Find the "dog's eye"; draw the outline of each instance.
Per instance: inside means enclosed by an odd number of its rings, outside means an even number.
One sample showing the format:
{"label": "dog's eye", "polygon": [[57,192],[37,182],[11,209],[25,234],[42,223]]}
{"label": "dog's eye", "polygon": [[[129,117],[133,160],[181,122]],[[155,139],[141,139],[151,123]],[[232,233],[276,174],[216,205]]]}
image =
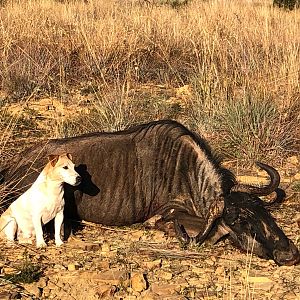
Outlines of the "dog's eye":
{"label": "dog's eye", "polygon": [[68,169],[68,166],[64,166],[63,169]]}

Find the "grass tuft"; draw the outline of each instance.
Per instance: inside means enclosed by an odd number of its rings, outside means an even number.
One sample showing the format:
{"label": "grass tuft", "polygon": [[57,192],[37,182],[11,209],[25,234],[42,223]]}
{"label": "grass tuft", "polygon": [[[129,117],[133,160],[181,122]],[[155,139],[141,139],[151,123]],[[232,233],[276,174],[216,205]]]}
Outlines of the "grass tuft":
{"label": "grass tuft", "polygon": [[24,253],[24,260],[22,265],[17,269],[19,273],[15,274],[7,274],[3,276],[3,279],[7,280],[13,283],[30,283],[38,281],[43,274],[43,270],[41,266],[37,264],[33,264],[30,260],[30,259],[28,254],[26,250]]}

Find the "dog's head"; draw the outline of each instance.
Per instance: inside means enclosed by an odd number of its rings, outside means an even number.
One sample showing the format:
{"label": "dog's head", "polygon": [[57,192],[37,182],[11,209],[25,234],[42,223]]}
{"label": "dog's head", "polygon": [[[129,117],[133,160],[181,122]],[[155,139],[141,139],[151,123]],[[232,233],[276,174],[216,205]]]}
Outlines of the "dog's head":
{"label": "dog's head", "polygon": [[49,158],[49,161],[47,171],[52,180],[54,180],[64,182],[69,184],[73,186],[78,186],[81,182],[81,177],[75,170],[75,165],[72,161],[72,157],[70,153],[65,153],[67,154],[57,155],[49,155],[48,160]]}

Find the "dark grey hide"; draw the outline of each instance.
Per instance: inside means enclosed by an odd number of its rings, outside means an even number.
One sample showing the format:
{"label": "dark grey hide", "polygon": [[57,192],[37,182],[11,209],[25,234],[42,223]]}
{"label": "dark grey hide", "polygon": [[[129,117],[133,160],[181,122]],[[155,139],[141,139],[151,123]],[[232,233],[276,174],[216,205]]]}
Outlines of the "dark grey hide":
{"label": "dark grey hide", "polygon": [[[134,127],[128,130],[112,133],[95,133],[72,138],[50,140],[47,144],[33,147],[20,155],[3,173],[8,190],[21,193],[30,186],[47,161],[47,157],[52,154],[71,153],[79,174],[82,178],[82,182],[78,187],[65,186],[65,215],[70,218],[76,218],[108,225],[128,225],[145,221],[156,215],[162,215],[162,222],[173,221],[178,236],[188,242],[190,238],[185,229],[190,225],[197,229],[196,241],[201,243],[208,237],[215,242],[223,235],[229,235],[237,245],[243,249],[247,249],[249,240],[255,243],[254,253],[267,258],[272,258],[279,264],[296,264],[299,260],[298,250],[279,228],[258,197],[252,194],[252,189],[246,191],[238,189],[233,175],[227,170],[221,167],[218,161],[212,154],[205,141],[179,123],[172,121],[159,121]],[[278,174],[274,169],[262,164],[261,166],[271,175],[271,182],[263,192],[272,192],[278,185],[279,181],[274,184],[272,177]],[[251,219],[244,214],[243,202],[248,210],[257,217]]]}

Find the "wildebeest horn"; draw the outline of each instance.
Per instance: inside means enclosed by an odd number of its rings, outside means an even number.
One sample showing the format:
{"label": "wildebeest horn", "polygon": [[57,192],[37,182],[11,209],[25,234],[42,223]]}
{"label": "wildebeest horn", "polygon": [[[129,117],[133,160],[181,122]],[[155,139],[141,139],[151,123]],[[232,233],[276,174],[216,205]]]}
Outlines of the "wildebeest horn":
{"label": "wildebeest horn", "polygon": [[267,172],[270,177],[270,182],[268,185],[261,187],[243,184],[238,184],[234,186],[231,190],[232,191],[245,192],[260,196],[264,196],[268,195],[277,189],[279,185],[280,181],[280,176],[277,170],[270,166],[266,164],[260,162],[256,162],[256,165]]}

